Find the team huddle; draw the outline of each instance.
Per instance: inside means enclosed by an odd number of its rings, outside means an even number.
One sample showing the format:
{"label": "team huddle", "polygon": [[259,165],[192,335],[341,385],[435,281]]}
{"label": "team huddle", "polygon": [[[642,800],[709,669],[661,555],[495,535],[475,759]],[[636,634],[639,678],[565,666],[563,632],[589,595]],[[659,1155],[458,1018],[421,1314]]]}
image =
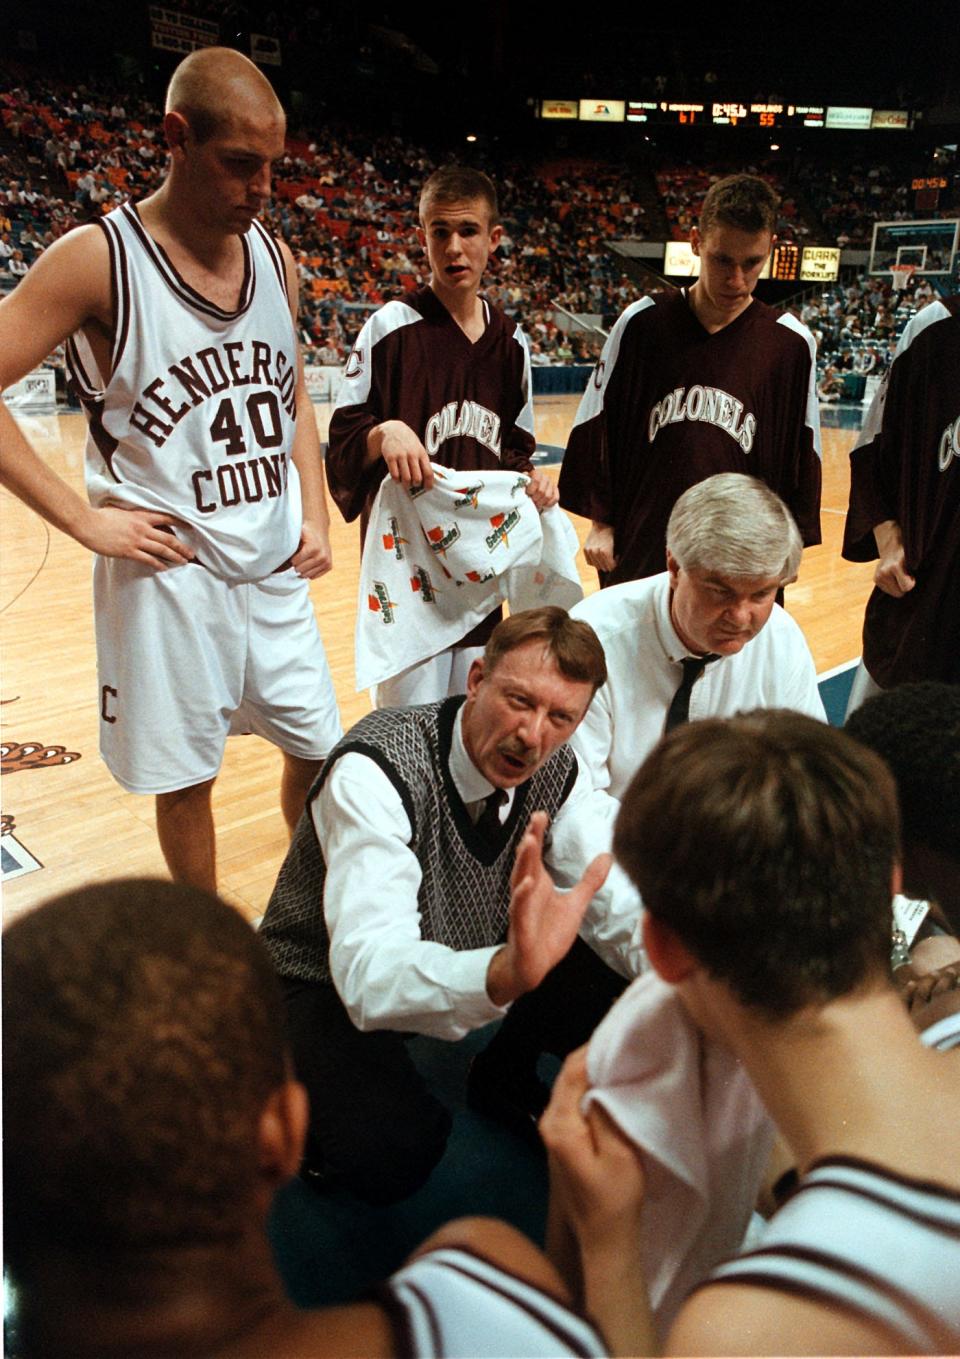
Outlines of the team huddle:
{"label": "team huddle", "polygon": [[[711,187],[690,241],[701,271],[690,288],[634,302],[615,323],[583,396],[557,483],[535,465],[531,365],[524,330],[482,296],[482,276],[502,234],[494,183],[477,169],[447,165],[425,182],[418,211],[430,282],[373,313],[356,339],[330,426],[325,475],[339,512],[401,561],[404,541],[381,501],[390,490],[421,506],[452,468],[465,512],[496,474],[512,474],[495,544],[522,530],[563,558],[566,509],[592,521],[584,552],[604,588],[571,607],[565,571],[540,568],[535,606],[446,604],[444,640],[378,680],[374,711],[344,734],[307,583],[332,569],[322,455],[295,335],[299,286],[293,256],[258,223],[286,120],[268,80],[238,52],[209,47],[183,60],[170,82],[163,125],[171,159],[161,188],[58,241],[0,306],[0,387],[19,379],[61,342],[88,422],[86,503],[46,467],[0,402],[3,485],[93,553],[101,754],[123,788],[155,797],[158,838],[173,882],[94,886],[43,907],[8,930],[3,954],[7,1235],[24,1355],[336,1354],[947,1353],[960,1344],[960,1171],[941,1134],[960,1123],[957,1020],[960,776],[960,305],[938,300],[909,323],[854,453],[844,556],[878,562],[848,734],[827,727],[810,648],[781,603],[807,545],[820,542],[821,455],[813,336],[752,296],[774,238],[778,200],[765,180],[736,174]],[[295,1172],[317,1193],[395,1204],[423,1186],[446,1153],[453,1119],[410,1056],[411,1034],[455,1040],[497,1020],[496,1032],[468,1069],[467,1104],[550,1156],[547,1256],[503,1223],[469,1218],[438,1231],[372,1300],[318,1314],[287,1302],[263,1228],[275,1192]],[[280,799],[291,842],[258,935],[218,901],[211,792],[231,732],[261,734],[284,754]],[[665,1042],[701,1100],[699,1071],[732,1062],[705,1125],[705,1227],[683,1248],[650,1225],[690,1172],[658,1157],[645,1108],[677,1097],[605,1060],[622,1043]],[[891,899],[901,889],[930,901],[904,1003],[891,981]],[[436,572],[417,571],[410,586],[429,612],[438,580],[457,599],[450,547],[471,533],[466,515],[447,532],[422,529]],[[794,1188],[738,1255],[775,1135]],[[540,1077],[544,1052],[565,1060],[552,1092]]]}

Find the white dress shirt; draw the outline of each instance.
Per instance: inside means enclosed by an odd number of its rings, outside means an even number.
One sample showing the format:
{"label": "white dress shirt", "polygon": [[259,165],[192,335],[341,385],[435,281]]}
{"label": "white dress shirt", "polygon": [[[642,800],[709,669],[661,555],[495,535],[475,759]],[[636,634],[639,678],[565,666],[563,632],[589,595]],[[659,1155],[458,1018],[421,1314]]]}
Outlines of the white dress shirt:
{"label": "white dress shirt", "polygon": [[[617,585],[597,592],[574,607],[570,615],[592,624],[605,650],[608,676],[570,742],[582,763],[587,766],[595,787],[621,800],[634,773],[663,734],[667,713],[682,676],[681,660],[691,654],[678,637],[671,621],[669,572]],[[801,629],[781,607],[775,604],[765,627],[737,653],[710,662],[690,693],[689,719],[725,717],[757,708],[788,708],[825,721],[813,660]]]}
{"label": "white dress shirt", "polygon": [[[362,1030],[386,1028],[454,1039],[507,1013],[491,1002],[485,986],[490,961],[501,945],[461,951],[421,938],[418,899],[422,871],[410,844],[413,831],[397,790],[375,761],[355,751],[339,758],[310,809],[326,865],[324,913],[330,939],[330,964],[333,981],[354,1023]],[[549,831],[545,862],[559,888],[573,887],[589,861],[609,845],[617,806],[608,796],[595,796],[582,769],[566,802]],[[611,966],[629,978],[639,972],[639,898],[626,876],[615,867],[588,909],[581,932]],[[462,708],[454,724],[449,766],[454,786],[475,820],[493,787],[471,761],[462,741]],[[500,809],[501,820],[509,814],[514,791],[507,789],[507,800]]]}

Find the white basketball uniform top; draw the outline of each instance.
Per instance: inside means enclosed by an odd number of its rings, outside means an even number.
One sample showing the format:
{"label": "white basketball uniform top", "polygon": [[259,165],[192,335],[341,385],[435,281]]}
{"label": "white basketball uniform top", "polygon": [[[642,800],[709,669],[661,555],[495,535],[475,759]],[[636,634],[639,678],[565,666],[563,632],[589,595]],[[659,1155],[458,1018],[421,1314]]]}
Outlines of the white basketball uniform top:
{"label": "white basketball uniform top", "polygon": [[86,338],[78,331],[67,344],[68,368],[87,412],[86,485],[93,506],[115,503],[166,512],[188,527],[181,533],[203,565],[226,580],[260,580],[284,565],[298,547],[302,518],[299,476],[290,458],[296,418],[297,350],[279,247],[256,221],[242,238],[244,274],[238,309],[228,312],[205,299],[181,278],[163,249],[148,234],[130,201],[99,222],[109,242],[115,319],[110,374],[100,374]]}

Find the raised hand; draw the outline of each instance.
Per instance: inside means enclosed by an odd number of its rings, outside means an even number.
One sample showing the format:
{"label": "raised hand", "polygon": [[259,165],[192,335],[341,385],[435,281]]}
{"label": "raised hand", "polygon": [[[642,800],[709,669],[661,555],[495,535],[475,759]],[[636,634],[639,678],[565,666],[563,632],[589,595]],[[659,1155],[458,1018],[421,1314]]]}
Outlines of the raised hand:
{"label": "raised hand", "polygon": [[510,917],[507,942],[492,959],[487,974],[487,992],[494,1004],[505,1005],[538,985],[552,968],[566,955],[573,943],[590,900],[604,883],[612,862],[610,854],[598,855],[587,867],[579,882],[567,893],[558,890],[543,862],[543,843],[548,823],[547,813],[539,811],[534,813],[517,849],[511,881]]}

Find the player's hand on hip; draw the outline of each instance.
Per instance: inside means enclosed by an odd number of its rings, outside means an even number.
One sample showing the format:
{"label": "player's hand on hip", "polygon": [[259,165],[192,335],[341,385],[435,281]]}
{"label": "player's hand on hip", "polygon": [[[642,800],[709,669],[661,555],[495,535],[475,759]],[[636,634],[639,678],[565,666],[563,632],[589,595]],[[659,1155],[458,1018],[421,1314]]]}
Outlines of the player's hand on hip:
{"label": "player's hand on hip", "polygon": [[534,813],[517,849],[511,880],[510,915],[507,942],[492,959],[487,975],[487,993],[495,1004],[504,1005],[538,986],[549,971],[566,956],[575,939],[588,905],[607,877],[612,860],[609,854],[598,855],[588,866],[579,882],[568,893],[558,890],[543,862],[543,844],[548,822],[547,813],[539,811]]}
{"label": "player's hand on hip", "polygon": [[79,541],[93,552],[104,556],[130,559],[160,570],[189,563],[194,559],[194,551],[177,536],[175,529],[185,527],[163,512],[113,506],[92,509]]}
{"label": "player's hand on hip", "polygon": [[525,492],[532,500],[539,513],[541,513],[559,503],[559,492],[556,482],[541,469],[533,469],[529,475],[530,479]]}
{"label": "player's hand on hip", "polygon": [[379,428],[381,433],[380,453],[393,480],[401,482],[405,487],[418,487],[422,485],[425,490],[431,490],[434,478],[429,456],[421,441],[410,427],[400,420],[385,421]]}
{"label": "player's hand on hip", "polygon": [[587,1045],[568,1056],[553,1087],[550,1102],[538,1126],[549,1155],[551,1194],[560,1196],[565,1217],[581,1243],[596,1241],[606,1244],[617,1231],[626,1233],[628,1241],[639,1240],[639,1217],[644,1195],[645,1181],[639,1152],[601,1107],[593,1103],[585,1114],[580,1107],[590,1084],[587,1069]]}
{"label": "player's hand on hip", "polygon": [[914,588],[916,581],[907,571],[905,565],[905,554],[900,526],[896,521],[890,520],[878,525],[873,529],[880,556],[874,575],[875,584],[882,591],[895,598],[900,598]]}
{"label": "player's hand on hip", "polygon": [[302,526],[300,544],[291,561],[292,568],[304,579],[314,579],[330,571],[332,567],[332,554],[327,529],[309,521],[304,521]]}
{"label": "player's hand on hip", "polygon": [[614,530],[612,526],[594,521],[584,544],[584,555],[587,563],[599,571],[607,573],[615,569],[617,561],[614,551]]}

